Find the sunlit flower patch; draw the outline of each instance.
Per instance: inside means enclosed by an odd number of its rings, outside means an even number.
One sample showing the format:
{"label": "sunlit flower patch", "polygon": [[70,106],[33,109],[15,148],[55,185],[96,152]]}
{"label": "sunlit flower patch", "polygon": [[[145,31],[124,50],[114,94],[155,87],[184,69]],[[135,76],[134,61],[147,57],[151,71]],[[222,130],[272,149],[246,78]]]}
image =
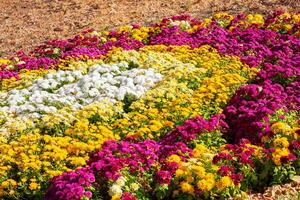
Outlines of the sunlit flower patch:
{"label": "sunlit flower patch", "polygon": [[100,32],[90,29],[68,40],[54,40],[46,42],[27,54],[19,52],[12,59],[0,59],[0,197],[6,199],[125,199],[199,199],[246,198],[249,193],[262,192],[268,186],[289,182],[293,176],[300,174],[300,131],[300,67],[300,46],[299,31],[300,15],[279,12],[269,16],[254,14],[233,16],[227,13],[218,13],[207,19],[193,19],[188,16],[177,16],[163,19],[159,23],[145,27],[136,24],[120,27],[110,32]]}

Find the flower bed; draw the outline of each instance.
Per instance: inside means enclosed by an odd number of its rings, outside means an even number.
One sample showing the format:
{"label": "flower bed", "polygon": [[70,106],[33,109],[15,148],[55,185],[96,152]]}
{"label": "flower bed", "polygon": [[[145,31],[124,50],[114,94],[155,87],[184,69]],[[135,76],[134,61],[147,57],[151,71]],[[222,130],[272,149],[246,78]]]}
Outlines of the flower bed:
{"label": "flower bed", "polygon": [[160,23],[146,27],[135,25],[121,27],[114,31],[100,33],[90,29],[71,39],[47,41],[28,54],[20,52],[13,58],[0,60],[1,70],[0,115],[0,197],[12,199],[183,199],[246,197],[249,192],[260,192],[271,185],[289,182],[293,176],[300,173],[299,147],[300,69],[300,46],[299,31],[300,15],[276,12],[272,16],[264,17],[257,14],[232,16],[223,12],[203,20],[193,19],[187,16],[179,16],[163,19]]}

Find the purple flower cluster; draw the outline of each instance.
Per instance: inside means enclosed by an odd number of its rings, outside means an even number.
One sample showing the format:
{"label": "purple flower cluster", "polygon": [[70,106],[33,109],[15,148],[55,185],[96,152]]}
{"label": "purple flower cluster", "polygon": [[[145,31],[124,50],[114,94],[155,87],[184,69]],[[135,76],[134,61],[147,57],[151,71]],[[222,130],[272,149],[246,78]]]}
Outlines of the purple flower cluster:
{"label": "purple flower cluster", "polygon": [[206,120],[199,116],[196,117],[188,120],[183,123],[182,125],[178,126],[172,131],[163,138],[161,139],[160,143],[163,144],[172,144],[172,143],[180,141],[184,143],[188,143],[193,140],[196,139],[197,134],[201,134],[204,131],[210,132],[216,129],[219,129],[227,127],[227,125],[224,121],[224,115],[214,115],[208,120]]}
{"label": "purple flower cluster", "polygon": [[56,182],[55,187],[50,187],[47,192],[47,194],[45,197],[46,200],[59,199],[72,199],[77,200],[81,199],[81,197],[85,196],[90,198],[92,195],[91,191],[84,189],[90,187],[95,181],[95,177],[93,173],[87,168],[83,168],[81,169],[75,171],[77,172],[71,172],[63,174],[62,176],[58,176],[53,179],[53,182]]}
{"label": "purple flower cluster", "polygon": [[18,80],[19,78],[18,70],[19,71],[23,69],[29,70],[46,69],[55,68],[55,65],[58,64],[58,61],[47,57],[42,57],[44,58],[29,58],[25,60],[27,61],[21,64],[18,64],[11,69],[7,69],[8,66],[6,65],[0,65],[1,70],[0,71],[0,81],[3,79],[8,79],[14,77]]}
{"label": "purple flower cluster", "polygon": [[125,167],[125,166],[129,167],[132,173],[137,172],[143,172],[149,170],[154,163],[158,158],[157,152],[159,151],[159,145],[155,141],[151,140],[147,140],[140,143],[134,143],[123,141],[119,144],[118,141],[109,141],[104,144],[103,149],[99,152],[91,156],[90,160],[87,162],[90,167],[93,171],[102,171],[104,176],[107,178],[115,180],[120,177],[119,170]]}
{"label": "purple flower cluster", "polygon": [[156,44],[175,45],[189,45],[194,48],[196,48],[206,44],[210,45],[216,48],[220,53],[225,54],[239,56],[241,61],[251,66],[262,66],[262,70],[258,76],[264,79],[276,79],[283,78],[281,79],[299,77],[300,73],[299,64],[300,66],[300,39],[290,35],[284,35],[271,30],[267,30],[255,28],[242,29],[237,27],[230,31],[212,23],[208,28],[199,28],[196,32],[188,33],[180,30],[179,26],[167,27],[163,27],[161,32],[159,34],[155,34],[150,37],[150,44],[152,45]]}
{"label": "purple flower cluster", "polygon": [[108,53],[113,47],[117,47],[121,48],[125,50],[138,49],[145,45],[141,42],[131,38],[128,33],[124,32],[117,35],[111,33],[110,37],[117,36],[117,41],[108,41],[103,44],[97,36],[90,36],[88,30],[85,35],[78,35],[73,38],[66,40],[53,40],[49,41],[44,44],[39,46],[33,51],[28,55],[21,51],[17,52],[16,58],[25,63],[19,64],[15,64],[14,69],[6,69],[8,65],[0,65],[1,69],[0,74],[0,81],[3,79],[8,79],[14,77],[19,80],[19,71],[22,69],[32,70],[39,69],[47,69],[51,68],[56,69],[61,60],[65,60],[71,58],[77,60],[98,59],[102,56]]}
{"label": "purple flower cluster", "polygon": [[138,49],[144,46],[140,41],[132,39],[125,35],[121,35],[118,40],[114,42],[108,42],[102,45],[99,45],[99,47],[82,47],[78,46],[76,47],[71,50],[66,51],[61,54],[60,58],[64,59],[69,57],[74,58],[80,58],[80,56],[84,56],[87,59],[96,59],[108,53],[108,51],[112,49],[112,47],[117,47],[121,48],[125,50]]}
{"label": "purple flower cluster", "polygon": [[136,200],[137,198],[135,196],[128,192],[124,192],[122,195],[122,200]]}
{"label": "purple flower cluster", "polygon": [[18,80],[19,79],[18,72],[16,72],[12,69],[7,69],[7,65],[5,64],[1,65],[0,66],[1,70],[0,71],[0,82],[3,79],[8,79],[14,77]]}
{"label": "purple flower cluster", "polygon": [[164,170],[159,170],[156,174],[156,180],[159,184],[163,185],[164,184],[169,184],[171,183],[172,175],[170,171]]}
{"label": "purple flower cluster", "polygon": [[57,64],[58,64],[58,61],[54,59],[46,57],[42,57],[44,58],[31,58],[27,60],[26,61],[24,64],[18,64],[17,67],[19,70],[22,69],[34,70],[41,69],[48,69]]}
{"label": "purple flower cluster", "polygon": [[228,106],[224,109],[224,113],[226,117],[226,120],[230,128],[228,130],[228,135],[233,139],[235,143],[238,143],[241,138],[246,138],[255,143],[259,143],[262,137],[267,134],[270,130],[269,124],[263,122],[268,122],[268,115],[271,115],[275,113],[275,111],[281,108],[287,108],[286,105],[287,101],[290,101],[287,94],[282,86],[278,84],[272,84],[270,80],[264,82],[260,85],[255,84],[251,84],[241,87],[236,93],[230,101]]}
{"label": "purple flower cluster", "polygon": [[[101,151],[92,155],[87,163],[87,167],[79,169],[74,172],[67,172],[53,179],[49,188],[46,194],[46,199],[79,199],[88,193],[90,195],[88,187],[92,186],[102,185],[96,181],[101,177],[107,180],[117,180],[121,175],[121,170],[125,168],[128,169],[131,174],[138,174],[142,176],[144,172],[149,172],[156,163],[163,160],[174,153],[184,158],[190,155],[191,151],[187,146],[182,143],[175,143],[168,145],[162,145],[153,140],[147,140],[137,143],[125,141],[120,142],[112,140],[113,141],[106,141]],[[157,172],[156,177],[160,176],[159,180],[166,183],[170,181],[171,177],[170,171],[164,171],[162,170]],[[178,166],[174,165],[165,166],[165,169],[173,168],[174,173]]]}

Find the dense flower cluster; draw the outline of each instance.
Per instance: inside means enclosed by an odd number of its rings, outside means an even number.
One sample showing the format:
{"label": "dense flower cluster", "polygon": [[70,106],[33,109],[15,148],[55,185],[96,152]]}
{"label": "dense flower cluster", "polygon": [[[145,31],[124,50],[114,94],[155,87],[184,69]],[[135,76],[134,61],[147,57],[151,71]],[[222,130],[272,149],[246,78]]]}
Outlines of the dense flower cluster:
{"label": "dense flower cluster", "polygon": [[0,176],[0,197],[11,199],[95,199],[121,199],[125,200],[144,199],[202,199],[236,197],[244,198],[249,191],[261,191],[264,187],[289,181],[292,176],[300,173],[300,112],[300,46],[299,31],[300,15],[281,12],[265,17],[257,14],[231,16],[226,13],[218,13],[204,20],[193,19],[186,15],[167,18],[146,28],[135,24],[121,27],[111,32],[100,32],[90,29],[68,40],[53,40],[40,45],[28,54],[20,51],[12,59],[0,59]]}

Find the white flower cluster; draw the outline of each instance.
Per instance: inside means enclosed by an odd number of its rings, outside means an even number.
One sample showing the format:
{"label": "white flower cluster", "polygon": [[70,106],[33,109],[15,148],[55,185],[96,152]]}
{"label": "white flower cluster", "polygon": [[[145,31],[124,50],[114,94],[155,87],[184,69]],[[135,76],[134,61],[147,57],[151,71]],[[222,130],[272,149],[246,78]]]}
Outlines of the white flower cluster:
{"label": "white flower cluster", "polygon": [[114,184],[110,187],[108,192],[110,196],[121,196],[122,194],[122,187],[126,185],[125,184],[127,180],[123,177],[122,176],[118,178],[115,184]]}
{"label": "white flower cluster", "polygon": [[[122,177],[120,177],[116,180],[114,184],[109,187],[109,191],[108,192],[111,197],[118,196],[122,196],[123,191],[122,190],[125,186],[127,182],[126,178],[125,178],[121,176]],[[128,183],[127,189],[129,185],[129,189],[133,191],[137,191],[140,187],[140,185],[138,183],[134,182],[130,183]]]}
{"label": "white flower cluster", "polygon": [[191,28],[191,26],[189,22],[184,20],[179,20],[173,21],[171,18],[170,20],[170,25],[173,26],[179,26],[182,31],[184,31],[190,28]]}
{"label": "white flower cluster", "polygon": [[96,102],[109,101],[113,103],[119,100],[123,100],[126,94],[130,94],[139,97],[145,93],[150,88],[157,82],[163,79],[161,73],[157,73],[152,69],[142,69],[136,68],[128,70],[128,64],[124,63],[118,63],[116,64],[103,64],[101,65],[97,64],[91,67],[87,74],[83,71],[59,71],[55,73],[46,75],[45,77],[36,80],[31,87],[25,89],[17,90],[16,89],[0,94],[0,111],[15,113],[19,115],[31,113],[34,117],[39,117],[43,114],[56,112],[60,108],[68,106],[74,109],[80,109],[84,106]]}

